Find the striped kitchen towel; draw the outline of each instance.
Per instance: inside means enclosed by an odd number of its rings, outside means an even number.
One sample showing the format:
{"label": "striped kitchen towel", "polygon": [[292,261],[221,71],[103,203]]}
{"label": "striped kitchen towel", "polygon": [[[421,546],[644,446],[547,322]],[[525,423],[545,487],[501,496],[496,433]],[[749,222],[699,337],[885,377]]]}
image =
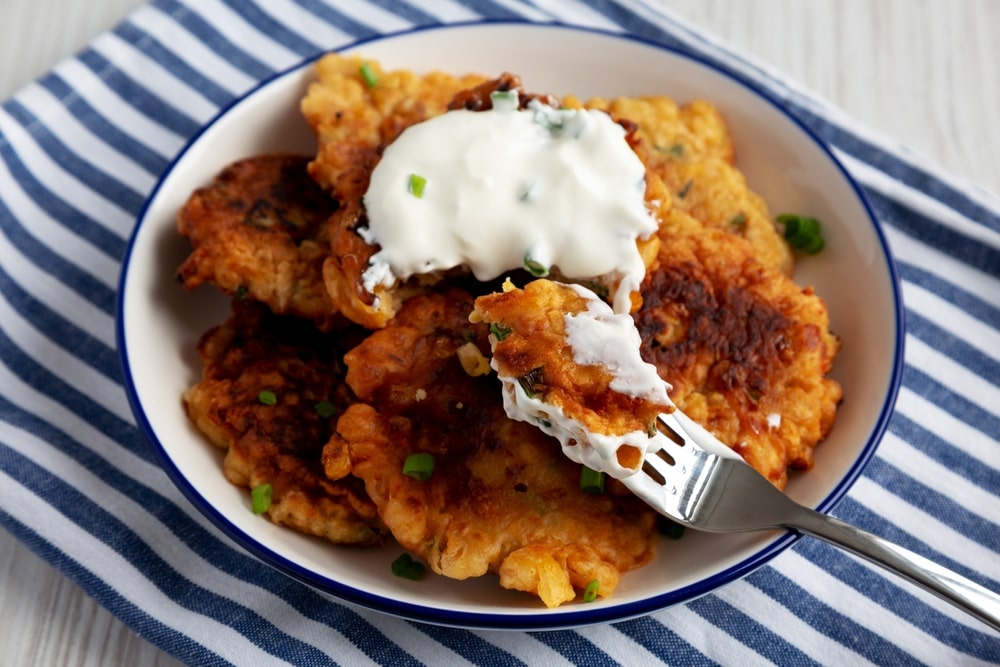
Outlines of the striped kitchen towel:
{"label": "striped kitchen towel", "polygon": [[751,575],[699,599],[640,618],[576,630],[496,632],[430,626],[342,604],[252,559],[202,517],[165,476],[129,409],[115,342],[116,298],[122,257],[145,199],[179,150],[222,108],[261,81],[307,57],[361,39],[420,26],[487,19],[552,21],[630,33],[697,56],[766,90],[826,141],[867,193],[891,246],[902,283],[907,328],[905,370],[896,409],[877,454],[835,513],[1000,591],[1000,200],[962,185],[861,128],[854,121],[642,0],[548,2],[527,0],[328,0],[156,0],[3,104],[0,114],[0,522],[147,640],[191,664],[632,664],[679,663],[974,664],[1000,661],[1000,635],[892,576],[816,540],[802,540]]}

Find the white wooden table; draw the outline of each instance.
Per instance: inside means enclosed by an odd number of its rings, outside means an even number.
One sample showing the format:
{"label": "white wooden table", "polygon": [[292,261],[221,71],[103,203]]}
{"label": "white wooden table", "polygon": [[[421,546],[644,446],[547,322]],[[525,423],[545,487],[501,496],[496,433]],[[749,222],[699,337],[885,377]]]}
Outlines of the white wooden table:
{"label": "white wooden table", "polygon": [[[1000,1],[978,0],[657,0],[683,17],[836,104],[861,123],[933,159],[946,172],[995,193],[1000,193],[1000,72]],[[176,660],[142,640],[32,552],[0,528],[0,663],[7,665],[174,665]],[[2,0],[3,18],[0,22],[0,99],[4,99],[125,16],[140,0],[91,0],[82,3],[59,0]]]}

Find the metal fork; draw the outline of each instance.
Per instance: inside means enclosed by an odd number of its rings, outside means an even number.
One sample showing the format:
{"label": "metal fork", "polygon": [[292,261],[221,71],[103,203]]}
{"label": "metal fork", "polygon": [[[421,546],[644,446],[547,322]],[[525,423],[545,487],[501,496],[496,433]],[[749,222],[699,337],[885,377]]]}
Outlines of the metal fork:
{"label": "metal fork", "polygon": [[834,518],[801,506],[780,491],[713,436],[681,412],[661,415],[658,426],[660,432],[654,439],[641,471],[622,480],[629,489],[663,515],[682,525],[707,532],[739,532],[775,529],[786,529],[819,538],[869,560],[912,581],[1000,631],[1000,595],[907,549]]}

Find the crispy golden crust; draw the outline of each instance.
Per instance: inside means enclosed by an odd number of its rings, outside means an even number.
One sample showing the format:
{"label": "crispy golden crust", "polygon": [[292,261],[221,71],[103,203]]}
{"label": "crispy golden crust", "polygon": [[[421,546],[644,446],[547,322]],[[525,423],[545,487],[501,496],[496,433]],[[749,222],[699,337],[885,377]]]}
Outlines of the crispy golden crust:
{"label": "crispy golden crust", "polygon": [[[320,333],[306,321],[272,315],[262,305],[250,302],[236,302],[230,320],[204,334],[198,348],[204,364],[203,378],[183,394],[184,405],[191,420],[215,445],[226,450],[223,468],[229,482],[249,488],[268,482],[273,487],[273,501],[267,513],[271,520],[337,543],[366,545],[379,542],[385,531],[359,480],[349,477],[333,480],[326,477],[320,458],[325,444],[331,437],[336,416],[324,416],[315,406],[326,400],[339,415],[351,399],[345,388],[337,338]],[[269,406],[260,400],[261,390],[272,391],[278,402]]]}
{"label": "crispy golden crust", "polygon": [[[354,177],[358,172],[370,167],[383,146],[388,144],[406,127],[444,112],[456,93],[482,83],[486,77],[475,75],[457,77],[441,72],[419,75],[405,70],[383,71],[377,62],[330,54],[317,61],[315,69],[317,81],[311,84],[299,107],[317,138],[318,152],[309,169],[316,181],[342,199],[360,199],[363,193]],[[364,62],[378,75],[377,86],[368,85],[359,70]]]}
{"label": "crispy golden crust", "polygon": [[830,431],[841,396],[840,384],[826,377],[839,347],[839,341],[830,331],[825,303],[808,288],[802,289],[776,270],[758,263],[745,241],[705,225],[681,211],[674,211],[662,225],[659,267],[647,274],[643,287],[643,307],[633,315],[643,340],[643,354],[673,386],[671,397],[680,409],[710,430],[780,488],[786,483],[788,468],[809,469],[813,463],[813,449]]}
{"label": "crispy golden crust", "polygon": [[[536,594],[550,607],[571,600],[592,578],[600,581],[600,595],[612,594],[622,573],[650,560],[656,535],[654,512],[633,497],[612,494],[594,495],[579,491],[580,467],[562,456],[559,444],[526,423],[510,421],[503,412],[497,377],[468,375],[455,352],[469,341],[488,353],[487,327],[467,321],[473,305],[471,296],[456,291],[409,299],[394,321],[347,354],[348,382],[363,403],[352,405],[338,421],[337,432],[349,449],[354,474],[364,479],[368,493],[400,545],[426,560],[433,571],[458,580],[498,572],[503,586]],[[437,463],[432,478],[421,482],[401,473],[406,456],[419,451],[434,454]]]}
{"label": "crispy golden crust", "polygon": [[341,320],[322,283],[322,265],[330,252],[327,222],[337,205],[310,178],[306,170],[308,157],[288,155],[263,155],[235,162],[222,171],[211,184],[194,192],[177,216],[178,231],[192,242],[193,251],[178,270],[178,278],[189,290],[207,282],[215,285],[229,295],[240,294],[268,304],[274,312],[309,318],[326,330]]}
{"label": "crispy golden crust", "polygon": [[753,247],[756,258],[765,265],[791,275],[794,268],[794,257],[773,220],[765,202],[750,189],[743,175],[734,165],[734,151],[725,122],[717,108],[708,102],[697,100],[683,106],[664,96],[634,98],[596,99],[587,101],[585,107],[605,109],[615,118],[627,119],[637,125],[638,152],[649,169],[662,179],[673,198],[673,206],[690,214],[708,225],[745,238]]}
{"label": "crispy golden crust", "polygon": [[[548,280],[534,280],[521,289],[514,288],[476,298],[475,316],[488,324],[494,324],[495,335],[491,338],[493,361],[501,375],[517,378],[545,403],[560,408],[565,415],[580,422],[591,433],[621,436],[635,431],[649,432],[659,414],[674,410],[668,402],[661,403],[648,396],[632,396],[609,389],[615,376],[606,368],[596,365],[581,365],[574,360],[574,351],[567,338],[565,315],[586,312],[589,301],[569,286]],[[625,468],[639,468],[644,453],[631,446],[624,446],[618,449],[618,461]]]}

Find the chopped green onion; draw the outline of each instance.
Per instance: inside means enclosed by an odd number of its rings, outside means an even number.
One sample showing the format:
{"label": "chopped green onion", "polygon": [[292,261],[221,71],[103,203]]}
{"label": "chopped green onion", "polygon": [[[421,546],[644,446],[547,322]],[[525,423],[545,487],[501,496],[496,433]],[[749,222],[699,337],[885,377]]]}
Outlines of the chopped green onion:
{"label": "chopped green onion", "polygon": [[739,232],[745,231],[747,224],[747,216],[742,212],[735,214],[728,222],[728,226],[734,231]]}
{"label": "chopped green onion", "polygon": [[392,562],[391,567],[391,571],[395,576],[415,581],[420,579],[424,576],[426,569],[424,565],[413,559],[409,553],[404,553]]}
{"label": "chopped green onion", "polygon": [[552,422],[548,420],[541,417],[536,418],[536,420],[539,425],[544,428],[552,428]]}
{"label": "chopped green onion", "polygon": [[533,117],[533,122],[537,123],[550,132],[555,132],[563,129],[564,120],[556,111],[546,111],[537,107]]}
{"label": "chopped green onion", "polygon": [[273,490],[272,485],[268,483],[263,483],[252,488],[251,493],[251,497],[252,511],[256,514],[261,514],[267,511],[271,505]]}
{"label": "chopped green onion", "polygon": [[544,388],[542,385],[542,375],[544,366],[540,366],[517,378],[518,382],[522,389],[529,398],[534,398],[540,394]]}
{"label": "chopped green onion", "polygon": [[583,601],[588,603],[593,602],[597,598],[599,587],[599,581],[595,579],[590,581],[586,586],[583,593]]}
{"label": "chopped green onion", "polygon": [[333,416],[336,412],[336,408],[331,401],[325,399],[315,405],[315,410],[320,417],[325,419]]}
{"label": "chopped green onion", "polygon": [[425,187],[427,182],[425,178],[417,174],[410,174],[408,181],[408,192],[418,198],[422,198],[424,193]]}
{"label": "chopped green onion", "polygon": [[673,157],[681,157],[684,152],[684,144],[677,143],[670,146],[668,150],[669,154]]}
{"label": "chopped green onion", "polygon": [[366,61],[367,62],[362,63],[359,69],[359,73],[367,85],[371,88],[375,87],[378,82],[378,75],[370,63]]}
{"label": "chopped green onion", "polygon": [[822,234],[821,223],[815,218],[790,214],[777,215],[777,220],[784,225],[784,237],[792,247],[806,254],[816,254],[824,248],[825,244]]}
{"label": "chopped green onion", "polygon": [[678,198],[684,199],[687,195],[692,187],[693,181],[689,179],[684,185],[681,189],[677,194]]}
{"label": "chopped green onion", "polygon": [[504,340],[512,333],[512,329],[494,322],[490,324],[489,330],[498,342]]}
{"label": "chopped green onion", "polygon": [[519,200],[523,202],[528,202],[532,200],[534,190],[536,185],[535,181],[531,181],[533,182],[528,183],[521,195],[520,194]]}
{"label": "chopped green onion", "polygon": [[278,400],[276,395],[273,391],[264,389],[260,391],[258,395],[258,399],[260,403],[265,405],[272,406],[276,405]]}
{"label": "chopped green onion", "polygon": [[589,281],[582,284],[595,293],[599,297],[604,300],[608,299],[610,292],[607,286],[595,281]]}
{"label": "chopped green onion", "polygon": [[236,288],[234,296],[238,300],[242,300],[246,298],[249,292],[249,288],[245,285],[241,285]]}
{"label": "chopped green onion", "polygon": [[660,532],[669,538],[676,540],[681,538],[685,531],[685,527],[682,525],[665,517],[660,516],[659,532]]}
{"label": "chopped green onion", "polygon": [[532,275],[536,277],[543,277],[548,275],[549,271],[547,267],[533,259],[528,255],[524,255],[524,268]]}
{"label": "chopped green onion", "polygon": [[586,466],[581,466],[580,485],[581,490],[587,493],[598,494],[603,493],[604,489],[604,473],[592,469]]}
{"label": "chopped green onion", "polygon": [[403,474],[414,478],[421,481],[425,481],[431,477],[433,473],[435,465],[435,460],[432,454],[425,453],[417,453],[408,455],[402,469]]}
{"label": "chopped green onion", "polygon": [[519,96],[516,90],[494,90],[490,95],[491,103],[494,109],[503,110],[516,110],[519,102]]}

